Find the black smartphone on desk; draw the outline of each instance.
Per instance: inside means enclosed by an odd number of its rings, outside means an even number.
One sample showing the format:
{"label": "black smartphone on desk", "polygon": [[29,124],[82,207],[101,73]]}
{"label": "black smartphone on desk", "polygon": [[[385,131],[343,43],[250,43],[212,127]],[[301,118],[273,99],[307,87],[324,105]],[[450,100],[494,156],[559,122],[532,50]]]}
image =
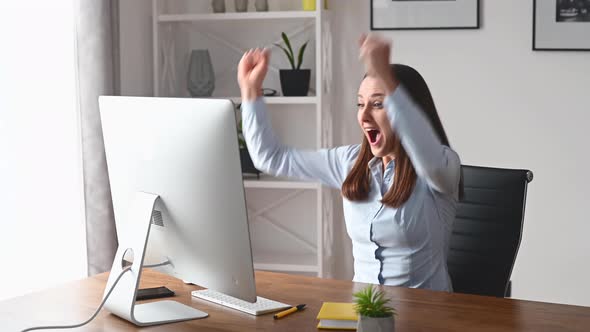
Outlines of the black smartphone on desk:
{"label": "black smartphone on desk", "polygon": [[176,294],[171,290],[166,287],[163,286],[159,287],[139,289],[138,289],[136,297],[136,301],[151,299],[170,297],[174,296]]}

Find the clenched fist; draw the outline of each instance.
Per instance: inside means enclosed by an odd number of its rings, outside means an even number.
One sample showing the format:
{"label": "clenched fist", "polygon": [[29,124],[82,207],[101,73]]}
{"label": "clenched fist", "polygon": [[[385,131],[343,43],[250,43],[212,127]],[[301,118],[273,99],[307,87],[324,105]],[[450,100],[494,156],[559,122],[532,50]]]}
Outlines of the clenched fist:
{"label": "clenched fist", "polygon": [[256,49],[251,49],[244,53],[238,65],[238,73],[237,77],[240,88],[243,101],[254,101],[257,97],[262,95],[262,84],[268,70],[268,66],[270,55],[269,49]]}
{"label": "clenched fist", "polygon": [[367,75],[372,76],[380,80],[388,92],[393,91],[397,85],[397,83],[392,75],[391,70],[390,63],[391,43],[387,40],[375,34],[371,34],[367,35],[362,35],[359,41],[359,57],[365,66]]}

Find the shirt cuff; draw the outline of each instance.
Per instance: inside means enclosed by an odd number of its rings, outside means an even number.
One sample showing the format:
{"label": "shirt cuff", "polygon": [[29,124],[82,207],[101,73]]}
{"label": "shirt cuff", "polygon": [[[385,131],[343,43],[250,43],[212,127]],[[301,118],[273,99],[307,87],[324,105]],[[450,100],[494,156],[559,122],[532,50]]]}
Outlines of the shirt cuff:
{"label": "shirt cuff", "polygon": [[241,107],[242,110],[247,109],[259,109],[261,105],[265,104],[264,103],[264,100],[262,96],[258,96],[255,100],[243,101],[242,100]]}

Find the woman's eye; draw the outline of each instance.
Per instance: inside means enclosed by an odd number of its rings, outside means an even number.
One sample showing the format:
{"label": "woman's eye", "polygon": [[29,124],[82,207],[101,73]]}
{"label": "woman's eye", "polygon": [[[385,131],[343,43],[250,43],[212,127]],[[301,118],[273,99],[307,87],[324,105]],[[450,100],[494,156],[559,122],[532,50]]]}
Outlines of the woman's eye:
{"label": "woman's eye", "polygon": [[357,107],[359,108],[363,108],[364,106],[365,105],[361,103],[357,103]]}
{"label": "woman's eye", "polygon": [[373,107],[378,108],[382,108],[383,106],[381,102],[375,102],[374,104],[373,102]]}

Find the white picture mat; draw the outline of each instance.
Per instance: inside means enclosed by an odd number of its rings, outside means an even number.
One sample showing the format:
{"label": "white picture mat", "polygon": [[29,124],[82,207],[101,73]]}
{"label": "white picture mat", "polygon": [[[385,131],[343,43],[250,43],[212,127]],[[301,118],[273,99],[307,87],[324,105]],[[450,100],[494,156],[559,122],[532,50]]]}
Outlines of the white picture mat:
{"label": "white picture mat", "polygon": [[562,49],[590,49],[590,22],[556,22],[556,4],[555,0],[537,0],[535,14],[535,48]]}
{"label": "white picture mat", "polygon": [[376,29],[393,28],[432,28],[473,27],[477,27],[477,10],[478,0],[436,1],[402,1],[380,0],[372,0],[372,14],[373,24],[372,28]]}

